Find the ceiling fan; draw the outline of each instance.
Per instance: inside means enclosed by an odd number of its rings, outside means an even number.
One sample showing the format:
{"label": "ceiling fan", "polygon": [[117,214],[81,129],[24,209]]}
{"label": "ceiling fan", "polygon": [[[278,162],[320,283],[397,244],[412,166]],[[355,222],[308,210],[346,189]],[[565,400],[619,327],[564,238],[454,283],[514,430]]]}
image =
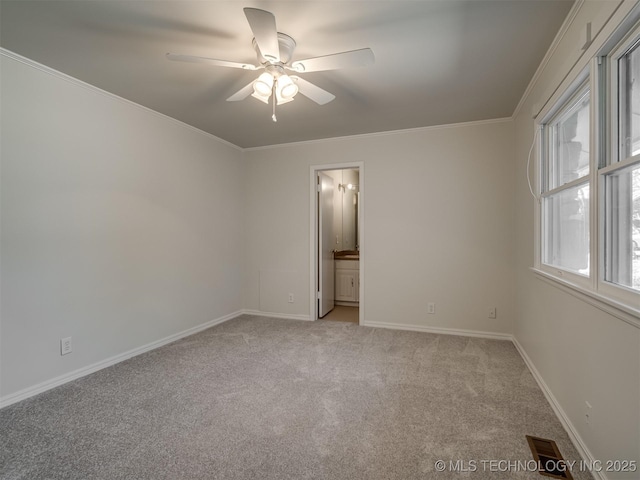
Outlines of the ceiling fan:
{"label": "ceiling fan", "polygon": [[296,75],[288,75],[287,71],[298,74],[350,67],[370,65],[374,63],[374,54],[370,48],[366,48],[311,58],[303,60],[291,61],[296,44],[293,38],[277,31],[275,17],[271,12],[253,8],[244,8],[244,12],[254,36],[252,43],[257,55],[258,65],[227,61],[204,57],[167,53],[167,59],[174,61],[204,63],[216,66],[238,68],[248,70],[265,70],[259,77],[228,98],[227,101],[239,101],[251,96],[267,104],[271,101],[273,114],[271,119],[276,122],[275,107],[292,101],[298,92],[302,94],[320,105],[324,105],[334,99],[334,95]]}

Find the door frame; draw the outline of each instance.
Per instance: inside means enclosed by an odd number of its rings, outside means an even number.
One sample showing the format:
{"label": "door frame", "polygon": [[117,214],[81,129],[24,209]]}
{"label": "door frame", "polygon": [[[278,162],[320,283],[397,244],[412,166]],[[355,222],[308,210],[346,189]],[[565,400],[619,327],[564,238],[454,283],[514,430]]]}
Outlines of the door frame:
{"label": "door frame", "polygon": [[318,221],[317,184],[316,180],[318,172],[330,170],[359,169],[359,187],[360,199],[358,215],[359,247],[359,325],[364,325],[364,316],[365,250],[366,231],[364,219],[366,201],[364,183],[365,183],[364,162],[354,162],[310,165],[310,185],[309,189],[310,195],[310,285],[310,320],[318,320],[317,294],[318,290]]}

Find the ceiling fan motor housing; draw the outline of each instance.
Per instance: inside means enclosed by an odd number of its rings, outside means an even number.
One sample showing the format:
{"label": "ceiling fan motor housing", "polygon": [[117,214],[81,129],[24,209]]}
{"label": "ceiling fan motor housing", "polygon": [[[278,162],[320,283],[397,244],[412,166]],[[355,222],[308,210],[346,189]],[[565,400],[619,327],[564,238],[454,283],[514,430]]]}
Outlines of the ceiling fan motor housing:
{"label": "ceiling fan motor housing", "polygon": [[276,62],[263,56],[256,42],[255,37],[252,41],[253,46],[258,56],[258,59],[261,64],[287,64],[291,61],[296,45],[295,39],[283,33],[278,32],[277,34],[279,47],[280,58],[280,62]]}

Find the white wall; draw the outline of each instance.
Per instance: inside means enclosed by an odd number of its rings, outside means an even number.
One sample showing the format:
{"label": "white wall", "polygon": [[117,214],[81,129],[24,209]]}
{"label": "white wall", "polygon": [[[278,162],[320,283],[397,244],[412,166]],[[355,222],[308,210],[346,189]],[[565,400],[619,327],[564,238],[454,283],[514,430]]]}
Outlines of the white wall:
{"label": "white wall", "polygon": [[[364,309],[367,323],[420,329],[429,327],[503,333],[510,333],[514,309],[513,247],[514,241],[512,122],[500,121],[415,130],[390,134],[336,139],[245,151],[247,173],[245,194],[247,239],[245,305],[249,309],[303,316],[309,316],[310,248],[310,165],[363,161],[365,166],[360,182],[366,186],[361,199],[365,213],[363,237],[365,270]],[[436,302],[436,315],[426,315],[428,301]],[[498,307],[498,319],[488,319],[489,307]],[[296,304],[287,303],[287,292],[295,293]],[[269,288],[269,299],[263,292]]]}
{"label": "white wall", "polygon": [[[640,459],[640,332],[635,328],[536,278],[528,268],[533,265],[534,207],[526,182],[526,160],[533,133],[532,106],[543,106],[578,59],[581,31],[588,20],[597,33],[618,5],[618,1],[585,3],[534,85],[515,120],[458,125],[241,151],[174,121],[2,56],[1,312],[0,335],[0,397],[245,308],[306,318],[310,311],[309,165],[364,162],[365,260],[364,310],[368,324],[407,328],[512,333],[594,459]],[[59,356],[59,338],[73,335],[74,354]],[[591,428],[583,423],[584,400],[593,404]],[[436,302],[436,315],[426,314],[426,302]],[[498,319],[487,319],[488,308],[496,306]],[[295,304],[287,303],[288,292],[295,293]]]}
{"label": "white wall", "polygon": [[[150,111],[1,55],[2,77],[1,284],[2,288],[0,393],[3,397],[116,355],[238,311],[242,309],[242,199],[243,173],[241,151],[201,132]],[[74,353],[61,357],[59,340],[72,335]]]}
{"label": "white wall", "polygon": [[[526,179],[527,157],[533,138],[534,125],[531,112],[541,108],[580,57],[580,36],[587,22],[592,22],[593,33],[599,32],[620,2],[585,2],[544,69],[534,83],[515,120],[516,138],[516,240],[517,309],[514,331],[516,339],[565,414],[570,427],[594,460],[636,460],[640,465],[640,330],[537,278],[529,269],[534,263],[534,214],[535,202],[529,192]],[[585,400],[592,405],[591,426],[587,426],[585,420]],[[626,474],[605,473],[608,478],[639,478],[637,472]],[[603,42],[603,38],[597,37],[593,49]]]}

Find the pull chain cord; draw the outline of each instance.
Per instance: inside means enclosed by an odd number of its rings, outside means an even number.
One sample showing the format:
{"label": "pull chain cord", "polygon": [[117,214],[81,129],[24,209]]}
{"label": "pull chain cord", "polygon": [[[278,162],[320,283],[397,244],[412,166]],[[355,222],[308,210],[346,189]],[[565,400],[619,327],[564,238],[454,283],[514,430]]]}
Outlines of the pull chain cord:
{"label": "pull chain cord", "polygon": [[277,80],[275,80],[273,84],[272,91],[272,118],[273,122],[277,122],[276,111],[276,88]]}
{"label": "pull chain cord", "polygon": [[528,185],[530,192],[534,199],[540,202],[540,198],[535,194],[532,185],[530,175],[530,166],[531,156],[537,140],[539,132],[543,127],[540,125],[535,129],[533,141],[528,155],[526,172],[527,174],[527,179]]}

